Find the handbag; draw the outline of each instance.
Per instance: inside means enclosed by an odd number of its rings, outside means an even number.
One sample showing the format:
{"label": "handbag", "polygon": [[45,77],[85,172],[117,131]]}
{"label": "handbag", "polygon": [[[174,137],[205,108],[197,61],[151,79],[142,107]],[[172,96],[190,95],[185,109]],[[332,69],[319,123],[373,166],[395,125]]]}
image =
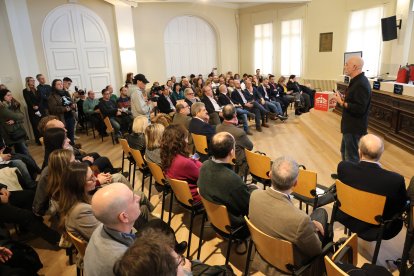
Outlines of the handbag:
{"label": "handbag", "polygon": [[33,248],[25,244],[16,241],[10,240],[4,240],[0,242],[0,246],[3,246],[9,249],[13,252],[13,256],[7,262],[8,267],[24,269],[26,271],[26,275],[37,275],[37,272],[44,266],[40,260],[39,256]]}

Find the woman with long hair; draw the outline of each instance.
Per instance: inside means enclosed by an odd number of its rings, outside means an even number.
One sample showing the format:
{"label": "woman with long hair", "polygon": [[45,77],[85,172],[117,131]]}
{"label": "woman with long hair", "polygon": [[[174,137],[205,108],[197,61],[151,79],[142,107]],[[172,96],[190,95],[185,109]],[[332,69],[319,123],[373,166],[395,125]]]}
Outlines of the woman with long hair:
{"label": "woman with long hair", "polygon": [[39,145],[41,145],[39,138],[41,138],[37,127],[41,118],[46,114],[40,110],[40,103],[41,99],[40,94],[37,90],[35,86],[35,79],[32,77],[25,77],[25,89],[23,89],[23,96],[25,100],[28,109],[29,117],[35,139],[35,142]]}
{"label": "woman with long hair", "polygon": [[155,163],[160,165],[161,163],[160,152],[160,144],[161,140],[165,127],[161,124],[160,124],[154,123],[156,124],[149,125],[145,130],[145,139],[146,145],[145,156],[147,160]]}
{"label": "woman with long hair", "polygon": [[190,158],[187,146],[189,132],[181,125],[169,125],[164,132],[161,141],[161,163],[162,167],[165,172],[167,177],[175,179],[187,181],[193,198],[195,202],[200,201],[200,197],[197,191],[197,181],[202,163],[196,159]]}
{"label": "woman with long hair", "polygon": [[2,89],[0,92],[0,133],[4,141],[7,146],[13,146],[16,153],[22,153],[20,154],[30,155],[26,143],[26,139],[27,135],[24,126],[24,115],[20,109],[20,103],[14,99],[10,90],[6,89]]}
{"label": "woman with long hair", "polygon": [[[39,179],[32,207],[34,213],[39,216],[43,216],[46,214],[50,214],[52,215],[56,213],[56,206],[57,196],[59,193],[61,180],[61,176],[63,172],[68,166],[71,162],[76,161],[72,151],[68,149],[58,149],[51,152],[48,158],[48,166],[45,167],[42,172]],[[55,198],[53,202],[51,202],[51,198]]]}
{"label": "woman with long hair", "polygon": [[61,128],[50,128],[45,131],[44,136],[44,145],[45,149],[44,154],[44,159],[42,167],[42,169],[45,168],[48,164],[49,159],[49,155],[55,150],[60,149],[70,149],[70,141],[66,134],[66,133],[65,129]]}

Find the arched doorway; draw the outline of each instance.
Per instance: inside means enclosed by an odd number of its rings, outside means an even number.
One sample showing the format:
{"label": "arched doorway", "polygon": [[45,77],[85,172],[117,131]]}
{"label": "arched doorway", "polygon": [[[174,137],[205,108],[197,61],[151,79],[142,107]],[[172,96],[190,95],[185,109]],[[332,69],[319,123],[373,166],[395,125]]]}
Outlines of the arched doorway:
{"label": "arched doorway", "polygon": [[114,75],[111,45],[109,35],[106,27],[103,21],[91,10],[80,5],[72,4],[65,4],[54,9],[47,15],[44,21],[42,31],[42,38],[44,51],[48,70],[49,80],[57,78],[70,77],[73,81],[73,86],[77,86],[88,90],[101,91],[106,85],[114,83]]}

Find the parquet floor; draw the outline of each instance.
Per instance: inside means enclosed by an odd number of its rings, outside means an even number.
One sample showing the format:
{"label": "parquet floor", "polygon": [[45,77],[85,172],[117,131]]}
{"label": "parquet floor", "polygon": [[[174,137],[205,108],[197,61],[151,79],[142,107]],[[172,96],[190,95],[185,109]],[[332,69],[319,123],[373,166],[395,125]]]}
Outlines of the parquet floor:
{"label": "parquet floor", "polygon": [[[329,175],[336,171],[336,167],[340,159],[339,151],[341,136],[339,129],[340,117],[334,113],[311,110],[312,111],[299,117],[295,117],[292,110],[289,118],[284,124],[279,121],[270,122],[271,127],[260,133],[253,131],[254,135],[250,137],[254,144],[254,149],[267,153],[272,159],[282,155],[288,155],[296,159],[300,164],[304,164],[306,168],[318,172],[318,183],[329,187],[333,182]],[[64,250],[56,251],[49,250],[42,240],[38,239],[29,242],[39,254],[45,267],[39,273],[43,275],[59,275],[63,276],[76,274],[75,265],[68,266]],[[414,155],[407,152],[385,141],[385,152],[382,158],[381,162],[386,169],[398,172],[404,176],[407,184],[409,180],[414,174],[413,168],[414,160]],[[106,137],[102,143],[99,137],[94,140],[90,132],[88,137],[82,133],[77,133],[81,137],[77,142],[81,143],[84,150],[88,152],[96,151],[102,155],[109,157],[115,166],[120,166],[122,150],[120,145],[112,145],[110,137]],[[210,228],[206,228],[205,235],[206,240],[202,248],[201,261],[211,264],[223,264],[225,260],[223,253],[227,244],[217,237]],[[189,223],[189,214],[177,205],[173,206],[173,214],[172,227],[176,232],[177,240],[187,240]],[[405,229],[397,237],[390,241],[383,242],[380,253],[380,259],[393,259],[400,257],[405,236]],[[236,255],[233,250],[230,262],[238,276],[244,268],[246,256]],[[191,254],[196,253],[198,242],[198,234],[200,223],[200,218],[196,218],[194,225],[195,233],[192,240]],[[43,148],[32,145],[29,150],[40,165],[43,157]],[[366,243],[360,242],[360,264],[364,262],[365,251],[370,245]],[[342,227],[335,224],[335,240],[343,235]],[[150,200],[155,204],[159,202],[159,196],[154,194]],[[137,172],[136,189],[140,188],[140,174]],[[161,204],[159,204],[154,212],[159,214],[161,210]],[[325,207],[330,215],[332,206]],[[261,275],[259,272],[254,275]]]}

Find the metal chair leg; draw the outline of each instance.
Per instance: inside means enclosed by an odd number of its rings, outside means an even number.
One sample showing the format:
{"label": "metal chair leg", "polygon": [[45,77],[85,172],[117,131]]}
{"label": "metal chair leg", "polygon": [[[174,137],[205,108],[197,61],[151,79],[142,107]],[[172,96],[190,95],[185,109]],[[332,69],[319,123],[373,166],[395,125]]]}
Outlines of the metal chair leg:
{"label": "metal chair leg", "polygon": [[245,268],[244,275],[249,275],[250,262],[251,254],[253,245],[253,241],[254,240],[250,239],[249,244],[248,253],[247,255]]}
{"label": "metal chair leg", "polygon": [[124,172],[124,165],[125,155],[123,151],[122,152],[122,159],[120,160],[122,160],[121,164],[122,172]]}
{"label": "metal chair leg", "polygon": [[195,211],[193,210],[191,211],[190,226],[188,239],[187,250],[187,258],[189,258],[189,257],[191,246],[192,233],[193,223],[195,215]]}
{"label": "metal chair leg", "polygon": [[201,226],[199,239],[199,243],[197,255],[197,259],[200,260],[201,250],[203,238],[204,231],[204,227],[206,218],[206,213],[203,213]]}
{"label": "metal chair leg", "polygon": [[144,187],[145,175],[143,171],[142,174],[142,182],[141,191],[144,192]]}
{"label": "metal chair leg", "polygon": [[164,213],[165,199],[166,195],[165,190],[163,190],[162,195],[162,207],[161,216],[161,220],[163,220]]}
{"label": "metal chair leg", "polygon": [[152,174],[150,175],[149,190],[149,196],[148,194],[149,201],[151,199],[151,195],[152,185]]}
{"label": "metal chair leg", "polygon": [[170,196],[171,194],[169,208],[169,212],[168,225],[170,225],[172,216],[172,208],[174,197],[174,195],[172,191],[171,190]]}
{"label": "metal chair leg", "polygon": [[381,244],[381,240],[382,241],[380,238],[379,240],[377,240],[373,256],[372,261],[371,263],[374,264],[376,264],[378,257]]}
{"label": "metal chair leg", "polygon": [[133,172],[132,179],[132,187],[134,191],[135,182],[136,168],[136,163],[134,163],[133,166],[133,170],[132,174]]}
{"label": "metal chair leg", "polygon": [[232,244],[233,240],[233,236],[231,233],[229,238],[227,250],[226,257],[225,265],[228,265],[230,254]]}

